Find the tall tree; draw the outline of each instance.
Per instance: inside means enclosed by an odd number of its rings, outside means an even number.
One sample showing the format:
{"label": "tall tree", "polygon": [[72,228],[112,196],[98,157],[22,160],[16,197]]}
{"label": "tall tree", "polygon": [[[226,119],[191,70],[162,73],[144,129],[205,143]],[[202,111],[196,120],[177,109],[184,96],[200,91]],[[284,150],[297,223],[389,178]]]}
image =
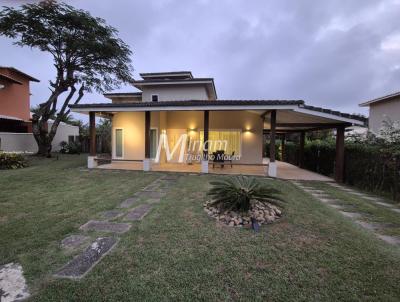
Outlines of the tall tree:
{"label": "tall tree", "polygon": [[[50,156],[52,141],[55,135],[59,124],[70,112],[68,105],[79,103],[86,92],[96,91],[100,93],[117,88],[124,83],[132,82],[131,50],[118,36],[118,30],[106,24],[105,20],[91,16],[89,12],[75,8],[69,5],[52,0],[48,0],[35,4],[26,4],[18,8],[4,7],[0,14],[0,34],[15,40],[14,44],[21,46],[28,46],[51,54],[56,72],[55,80],[50,81],[50,97],[40,104],[40,109],[32,116],[32,127],[34,136],[39,148],[38,154]],[[47,121],[51,118],[56,118],[51,128],[47,129]]]}

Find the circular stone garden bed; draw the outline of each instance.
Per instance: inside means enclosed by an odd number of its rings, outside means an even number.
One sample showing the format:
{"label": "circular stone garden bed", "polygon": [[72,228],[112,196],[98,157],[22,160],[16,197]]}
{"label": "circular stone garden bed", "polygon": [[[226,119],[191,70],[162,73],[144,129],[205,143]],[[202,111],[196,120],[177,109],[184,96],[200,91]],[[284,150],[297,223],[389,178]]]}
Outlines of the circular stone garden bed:
{"label": "circular stone garden bed", "polygon": [[260,224],[268,224],[272,223],[281,217],[282,211],[278,207],[267,202],[253,201],[251,204],[250,210],[246,213],[242,213],[233,211],[224,211],[212,205],[212,201],[207,201],[204,205],[204,209],[208,215],[214,218],[218,221],[222,223],[230,226],[245,227],[251,227],[251,218],[253,218]]}

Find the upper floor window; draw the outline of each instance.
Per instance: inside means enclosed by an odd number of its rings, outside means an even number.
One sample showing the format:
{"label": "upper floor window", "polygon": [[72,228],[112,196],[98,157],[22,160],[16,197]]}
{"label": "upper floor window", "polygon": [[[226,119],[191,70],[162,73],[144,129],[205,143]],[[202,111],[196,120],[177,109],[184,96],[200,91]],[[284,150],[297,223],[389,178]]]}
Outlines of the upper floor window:
{"label": "upper floor window", "polygon": [[151,98],[152,102],[158,102],[158,95],[151,95]]}

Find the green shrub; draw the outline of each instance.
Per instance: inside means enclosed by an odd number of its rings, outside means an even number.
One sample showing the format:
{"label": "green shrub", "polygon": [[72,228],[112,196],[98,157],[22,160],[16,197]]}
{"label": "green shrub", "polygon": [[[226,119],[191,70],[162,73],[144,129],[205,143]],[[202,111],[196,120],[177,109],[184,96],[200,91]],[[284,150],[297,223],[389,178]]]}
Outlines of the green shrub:
{"label": "green shrub", "polygon": [[[390,149],[378,144],[362,142],[345,142],[345,183],[356,186],[358,188],[373,192],[380,192],[390,194],[394,200],[399,199],[400,179],[399,173],[400,171],[400,160]],[[304,150],[304,168],[331,177],[334,175],[334,170],[336,151],[336,146],[335,141],[331,140],[324,141],[318,140],[313,141],[307,141]],[[284,161],[297,165],[298,163],[298,145],[288,142],[286,145],[286,152],[284,157]]]}
{"label": "green shrub", "polygon": [[314,140],[306,143],[304,153],[304,164],[305,168],[319,173],[324,175],[333,176],[333,169],[336,156],[336,145],[334,141],[328,140]]}
{"label": "green shrub", "polygon": [[69,143],[66,147],[68,155],[69,154],[80,154],[81,150],[81,144],[78,142],[73,142]]}
{"label": "green shrub", "polygon": [[[281,160],[281,142],[280,140],[276,140],[275,143],[275,159],[277,160]],[[265,148],[264,157],[270,157],[270,143],[269,141],[265,143]]]}
{"label": "green shrub", "polygon": [[14,153],[0,152],[0,169],[13,169],[22,168],[28,166],[27,162],[25,158],[22,154]]}
{"label": "green shrub", "polygon": [[299,145],[293,142],[291,142],[287,141],[285,144],[285,151],[282,160],[286,162],[290,163],[294,165],[298,165],[299,161]]}
{"label": "green shrub", "polygon": [[67,152],[67,148],[68,144],[66,141],[61,141],[59,145],[60,145],[61,149],[60,147],[60,153],[64,154],[65,153]]}
{"label": "green shrub", "polygon": [[280,204],[279,191],[269,187],[261,183],[256,179],[252,177],[242,176],[236,176],[232,177],[227,177],[209,183],[214,186],[209,190],[208,195],[213,198],[211,205],[214,205],[218,207],[222,210],[230,210],[242,212],[246,212],[250,210],[252,201],[257,200],[261,202],[268,202],[272,204]]}
{"label": "green shrub", "polygon": [[80,154],[81,152],[82,147],[80,143],[78,142],[72,142],[68,143],[64,141],[63,140],[60,144],[61,150],[60,148],[60,153],[66,154],[64,153],[73,154]]}

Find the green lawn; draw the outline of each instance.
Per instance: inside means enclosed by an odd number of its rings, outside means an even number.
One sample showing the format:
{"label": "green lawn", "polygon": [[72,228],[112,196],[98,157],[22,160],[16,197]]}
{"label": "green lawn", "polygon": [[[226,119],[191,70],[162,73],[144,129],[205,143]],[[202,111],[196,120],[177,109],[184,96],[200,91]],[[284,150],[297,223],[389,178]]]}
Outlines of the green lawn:
{"label": "green lawn", "polygon": [[197,300],[330,301],[400,301],[400,249],[386,244],[360,228],[334,210],[317,201],[288,182],[276,180],[263,180],[282,190],[287,203],[283,220],[265,227],[257,235],[247,229],[239,229],[221,226],[206,215],[202,208],[209,180],[217,176],[205,176],[185,175],[142,221],[134,223],[130,231],[121,236],[119,244],[81,282],[54,278],[52,274],[74,256],[64,252],[59,246],[61,240],[69,234],[79,234],[78,227],[90,219],[97,218],[99,212],[115,208],[119,203],[162,174],[154,173],[84,170],[85,156],[64,156],[59,159],[34,160],[29,168],[10,171],[0,171],[0,264],[18,262],[23,266],[34,301],[184,301]]}
{"label": "green lawn", "polygon": [[[309,185],[327,192],[329,195],[337,200],[336,204],[343,206],[345,211],[361,213],[363,216],[362,220],[369,223],[374,223],[386,225],[388,227],[380,229],[379,233],[392,236],[400,236],[400,213],[395,212],[385,206],[379,205],[367,199],[362,198],[331,186],[322,182],[318,183],[314,182],[308,182]],[[391,203],[388,199],[385,203]],[[400,206],[397,203],[396,207]]]}

